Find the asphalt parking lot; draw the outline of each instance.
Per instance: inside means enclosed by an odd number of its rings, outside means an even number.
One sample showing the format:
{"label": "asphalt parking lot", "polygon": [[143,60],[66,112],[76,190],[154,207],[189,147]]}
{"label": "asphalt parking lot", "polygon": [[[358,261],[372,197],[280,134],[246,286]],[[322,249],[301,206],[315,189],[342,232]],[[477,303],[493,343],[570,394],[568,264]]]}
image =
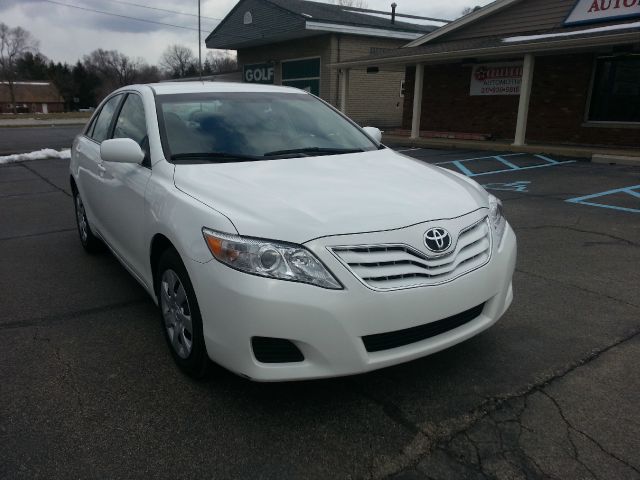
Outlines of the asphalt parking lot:
{"label": "asphalt parking lot", "polygon": [[413,479],[494,478],[640,479],[640,369],[640,168],[591,164],[566,158],[486,152],[400,148],[405,154],[468,174],[504,201],[506,215],[518,235],[519,252],[513,305],[500,322],[486,332],[451,349],[411,363],[355,377],[300,383],[256,384],[220,370],[201,382],[191,381],[174,368],[153,302],[111,255],[88,256],[82,251],[75,228],[66,160],[43,160],[0,166],[0,359],[0,478],[376,478]]}

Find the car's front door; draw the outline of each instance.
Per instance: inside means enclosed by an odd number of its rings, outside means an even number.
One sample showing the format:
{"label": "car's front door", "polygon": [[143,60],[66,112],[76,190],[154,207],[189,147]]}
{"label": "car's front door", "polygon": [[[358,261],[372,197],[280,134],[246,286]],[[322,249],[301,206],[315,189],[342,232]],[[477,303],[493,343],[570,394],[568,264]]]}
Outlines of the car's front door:
{"label": "car's front door", "polygon": [[79,137],[76,147],[76,151],[78,162],[79,190],[92,228],[102,235],[103,231],[104,201],[101,182],[104,171],[103,162],[100,156],[100,143],[110,137],[113,118],[123,97],[122,93],[112,97],[106,101],[83,136]]}
{"label": "car's front door", "polygon": [[142,279],[148,259],[148,247],[145,234],[145,217],[147,210],[145,203],[145,191],[151,175],[149,144],[144,108],[141,96],[136,93],[128,93],[117,115],[113,128],[112,138],[130,138],[137,142],[145,153],[145,158],[141,164],[127,163],[103,162],[104,171],[101,181],[105,202],[105,211],[103,219],[106,240],[126,264]]}

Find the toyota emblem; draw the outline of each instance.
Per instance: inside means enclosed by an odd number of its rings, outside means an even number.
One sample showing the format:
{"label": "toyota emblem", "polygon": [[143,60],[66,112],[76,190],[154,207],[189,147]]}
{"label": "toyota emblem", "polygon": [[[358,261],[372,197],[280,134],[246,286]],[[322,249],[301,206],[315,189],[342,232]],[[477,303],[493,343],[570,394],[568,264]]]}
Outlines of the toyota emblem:
{"label": "toyota emblem", "polygon": [[443,228],[437,227],[429,229],[425,232],[424,237],[424,242],[426,247],[431,251],[438,253],[442,252],[446,250],[450,247],[451,243],[451,237],[448,231]]}

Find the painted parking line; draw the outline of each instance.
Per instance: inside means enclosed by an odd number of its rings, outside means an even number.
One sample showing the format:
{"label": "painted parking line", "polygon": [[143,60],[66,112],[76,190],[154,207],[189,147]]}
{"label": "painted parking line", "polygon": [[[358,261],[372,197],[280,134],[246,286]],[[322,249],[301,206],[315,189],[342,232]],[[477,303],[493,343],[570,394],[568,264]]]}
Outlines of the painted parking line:
{"label": "painted parking line", "polygon": [[635,185],[633,186],[615,189],[566,200],[566,202],[585,205],[617,210],[634,213],[640,213],[640,208],[633,208],[625,207],[590,201],[597,198],[606,197],[613,194],[626,194],[636,198],[640,199],[640,185]]}
{"label": "painted parking line", "polygon": [[[510,154],[498,155],[491,156],[477,157],[466,159],[455,160],[440,162],[434,164],[439,166],[448,165],[452,165],[465,175],[469,177],[474,177],[499,173],[513,172],[555,166],[572,163],[575,163],[575,160],[562,161],[555,160],[543,155],[537,154],[531,155],[543,162],[539,164],[526,166],[519,166],[512,162],[507,157],[513,157],[527,155],[526,153],[514,153]],[[507,168],[481,172],[473,172],[473,162],[481,161],[484,160],[495,160]]]}
{"label": "painted parking line", "polygon": [[504,183],[494,183],[486,184],[482,185],[485,189],[490,190],[509,191],[520,192],[528,192],[528,188],[532,181],[516,181],[518,182]]}

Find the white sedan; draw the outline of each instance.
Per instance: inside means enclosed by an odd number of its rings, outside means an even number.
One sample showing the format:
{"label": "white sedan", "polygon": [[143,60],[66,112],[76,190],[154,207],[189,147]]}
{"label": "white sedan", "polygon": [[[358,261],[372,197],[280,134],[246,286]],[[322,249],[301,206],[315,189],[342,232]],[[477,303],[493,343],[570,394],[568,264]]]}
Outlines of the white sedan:
{"label": "white sedan", "polygon": [[106,97],[72,148],[70,176],[80,240],[89,253],[106,245],[159,305],[165,337],[178,367],[191,376],[203,376],[211,360],[242,376],[259,381],[296,380],[356,374],[404,362],[437,352],[478,334],[496,322],[512,302],[512,278],[516,257],[516,236],[503,216],[501,203],[468,177],[400,155],[381,144],[379,129],[361,128],[317,97],[297,89],[263,85],[188,82],[127,86]]}

